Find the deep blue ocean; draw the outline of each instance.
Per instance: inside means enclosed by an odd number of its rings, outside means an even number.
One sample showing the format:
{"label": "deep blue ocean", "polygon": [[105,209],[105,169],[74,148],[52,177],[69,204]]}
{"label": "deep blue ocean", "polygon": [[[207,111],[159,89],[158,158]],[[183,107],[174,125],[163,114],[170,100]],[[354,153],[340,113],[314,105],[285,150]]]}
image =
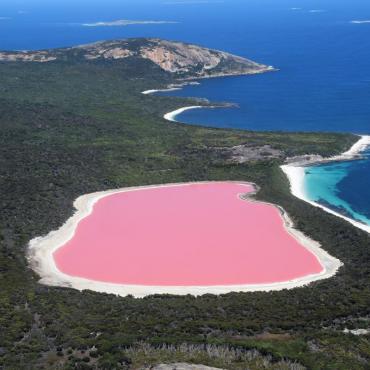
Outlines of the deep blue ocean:
{"label": "deep blue ocean", "polygon": [[[171,95],[203,97],[213,101],[224,101],[237,103],[240,108],[209,110],[204,109],[188,111],[176,118],[182,122],[211,126],[258,130],[301,131],[334,131],[370,134],[370,1],[364,0],[110,0],[0,0],[0,50],[36,49],[67,46],[107,39],[134,37],[157,37],[190,42],[231,52],[279,68],[280,71],[261,75],[203,80],[200,85],[187,87]],[[356,219],[370,224],[370,159],[368,154],[364,160],[316,166],[307,170],[306,188],[310,198],[338,209]],[[179,23],[163,24],[141,24],[119,27],[85,27],[83,23],[106,22],[122,19],[140,21],[170,21]]]}

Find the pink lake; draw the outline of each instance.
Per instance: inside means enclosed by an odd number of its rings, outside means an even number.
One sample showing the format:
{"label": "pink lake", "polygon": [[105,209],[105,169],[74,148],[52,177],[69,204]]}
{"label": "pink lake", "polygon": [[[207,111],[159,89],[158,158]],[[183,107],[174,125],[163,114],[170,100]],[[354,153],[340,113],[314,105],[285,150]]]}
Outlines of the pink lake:
{"label": "pink lake", "polygon": [[103,282],[135,285],[158,286],[204,286],[258,284],[281,282],[321,272],[323,268],[317,258],[285,230],[283,220],[278,209],[271,205],[240,199],[240,195],[254,191],[252,185],[229,182],[186,184],[126,191],[106,196],[95,203],[92,213],[78,223],[74,237],[54,253],[54,259],[59,270],[68,275]]}

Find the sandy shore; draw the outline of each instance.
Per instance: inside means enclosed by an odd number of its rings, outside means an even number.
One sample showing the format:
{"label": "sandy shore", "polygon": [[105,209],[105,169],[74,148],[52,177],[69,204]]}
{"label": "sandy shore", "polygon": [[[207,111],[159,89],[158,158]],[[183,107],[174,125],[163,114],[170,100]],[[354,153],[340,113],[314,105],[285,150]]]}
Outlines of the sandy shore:
{"label": "sandy shore", "polygon": [[[166,87],[168,88],[160,89],[154,89],[146,90],[141,92],[142,94],[147,95],[153,94],[159,92],[167,92],[179,90],[188,85],[201,85],[197,80],[214,78],[231,77],[252,75],[278,71],[280,71],[272,66],[265,66],[267,67],[256,71],[252,71],[249,73],[221,73],[210,76],[200,76],[183,79],[181,80],[185,82],[178,84],[171,84]],[[179,122],[174,118],[185,111],[193,109],[206,108],[219,108],[216,106],[190,106],[188,107],[184,107],[168,113],[164,114],[164,119],[173,122]]]}
{"label": "sandy shore", "polygon": [[184,87],[186,86],[193,85],[200,85],[200,83],[195,81],[191,81],[193,82],[185,82],[177,84],[171,84],[166,87],[167,88],[161,89],[156,89],[146,90],[140,93],[147,95],[153,94],[159,92],[168,92],[180,90]]}
{"label": "sandy shore", "polygon": [[187,107],[183,107],[171,112],[167,113],[164,115],[164,119],[165,119],[172,122],[180,122],[176,120],[176,116],[188,110],[204,108],[216,108],[212,106],[189,106]]}
{"label": "sandy shore", "polygon": [[359,140],[347,151],[340,155],[327,158],[319,158],[308,160],[300,160],[281,166],[281,168],[287,176],[290,182],[291,193],[298,198],[316,207],[318,207],[329,213],[341,218],[347,221],[358,228],[370,233],[370,226],[352,219],[309,199],[306,193],[304,184],[305,172],[305,167],[317,163],[323,163],[335,161],[341,161],[354,160],[362,157],[360,153],[370,146],[370,136],[361,136]]}
{"label": "sandy shore", "polygon": [[178,79],[178,81],[184,81],[177,84],[169,84],[166,88],[162,89],[152,89],[143,91],[142,94],[146,95],[153,94],[157,92],[168,92],[173,91],[180,90],[184,87],[190,85],[200,85],[200,81],[199,83],[198,80],[217,78],[229,77],[246,76],[260,74],[268,72],[275,72],[280,70],[271,66],[267,66],[264,68],[259,69],[261,70],[256,70],[249,72],[224,73],[220,73],[209,76],[200,76]]}
{"label": "sandy shore", "polygon": [[[172,122],[179,122],[176,120],[176,116],[188,110],[204,108],[216,108],[213,106],[187,106],[189,107],[184,107],[177,109],[177,110],[166,113],[163,117],[165,119]],[[181,90],[183,86],[188,85],[190,84],[188,83],[183,84],[185,85],[181,85],[173,87],[169,87],[165,89],[150,90],[146,90],[142,92],[142,94],[147,95],[153,94],[159,92],[168,92],[172,91]],[[194,84],[196,83],[191,83]]]}
{"label": "sandy shore", "polygon": [[183,88],[181,87],[173,87],[171,88],[161,89],[157,89],[147,90],[143,91],[142,94],[147,95],[153,94],[159,92],[168,92],[180,90]]}
{"label": "sandy shore", "polygon": [[[183,107],[178,109],[174,111],[169,112],[164,115],[163,118],[171,122],[179,122],[176,120],[176,116],[188,110],[204,108],[216,108],[212,106],[189,106],[187,107]],[[200,84],[198,83],[184,83],[183,85],[173,86],[168,86],[170,87],[164,89],[150,90],[146,90],[142,92],[142,94],[147,95],[153,94],[157,92],[168,92],[173,91],[180,90],[185,86],[191,84]]]}
{"label": "sandy shore", "polygon": [[[320,273],[306,276],[288,281],[266,284],[233,285],[221,286],[154,286],[124,285],[100,282],[67,275],[58,270],[53,257],[53,253],[68,242],[74,235],[79,222],[91,213],[96,202],[104,197],[118,193],[136,191],[149,188],[158,187],[182,186],[194,183],[186,184],[172,184],[118,189],[84,195],[76,199],[74,206],[77,212],[59,229],[51,232],[45,236],[39,237],[30,241],[28,248],[28,260],[33,270],[41,277],[40,283],[47,285],[69,287],[81,290],[85,289],[125,296],[130,294],[136,297],[142,297],[153,294],[199,295],[206,294],[225,294],[231,292],[267,291],[289,289],[304,286],[314,281],[328,278],[334,275],[342,264],[339,260],[331,256],[321,248],[319,244],[306,236],[301,232],[295,229],[291,220],[284,210],[278,207],[281,212],[286,230],[306,248],[316,256],[323,268]],[[244,182],[236,182],[240,184],[247,184]]]}

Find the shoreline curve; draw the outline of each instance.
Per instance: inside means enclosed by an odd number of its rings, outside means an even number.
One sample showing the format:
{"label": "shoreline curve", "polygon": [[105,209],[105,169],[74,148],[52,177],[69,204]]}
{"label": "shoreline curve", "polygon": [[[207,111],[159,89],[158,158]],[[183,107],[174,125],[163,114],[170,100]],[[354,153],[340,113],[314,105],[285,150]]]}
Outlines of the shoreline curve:
{"label": "shoreline curve", "polygon": [[336,156],[326,158],[302,159],[280,166],[280,167],[289,180],[291,193],[296,197],[316,207],[320,208],[326,212],[336,216],[350,223],[354,226],[370,234],[370,226],[343,215],[321,204],[309,199],[305,191],[304,185],[305,169],[308,166],[323,163],[346,161],[350,161],[360,159],[361,155],[360,153],[370,146],[370,135],[362,135],[359,139],[348,151]]}
{"label": "shoreline curve", "polygon": [[319,243],[313,240],[295,228],[293,223],[288,214],[279,206],[270,203],[257,201],[250,197],[258,191],[258,187],[254,184],[241,181],[226,181],[233,183],[253,185],[255,191],[247,195],[240,194],[240,199],[273,205],[279,209],[285,230],[316,257],[323,268],[321,272],[282,282],[257,284],[208,286],[152,286],[120,284],[101,282],[67,275],[61,272],[57,267],[52,254],[72,238],[80,221],[92,213],[94,204],[99,200],[110,195],[123,192],[135,191],[152,188],[189,185],[199,183],[211,183],[212,181],[205,182],[195,182],[133,187],[105,191],[82,195],[75,200],[74,205],[76,212],[57,230],[52,231],[45,236],[38,237],[31,240],[28,245],[27,258],[30,266],[41,278],[39,282],[45,285],[73,288],[79,290],[89,290],[123,296],[132,295],[137,298],[155,294],[192,295],[214,294],[218,295],[233,292],[269,291],[295,288],[305,286],[315,281],[329,278],[335,275],[338,269],[344,264],[324,250]]}
{"label": "shoreline curve", "polygon": [[208,109],[212,109],[217,108],[214,106],[186,106],[188,107],[183,107],[173,111],[167,113],[162,117],[166,120],[171,122],[182,123],[182,122],[176,120],[176,117],[182,113],[189,110],[197,109],[201,109],[203,108]]}

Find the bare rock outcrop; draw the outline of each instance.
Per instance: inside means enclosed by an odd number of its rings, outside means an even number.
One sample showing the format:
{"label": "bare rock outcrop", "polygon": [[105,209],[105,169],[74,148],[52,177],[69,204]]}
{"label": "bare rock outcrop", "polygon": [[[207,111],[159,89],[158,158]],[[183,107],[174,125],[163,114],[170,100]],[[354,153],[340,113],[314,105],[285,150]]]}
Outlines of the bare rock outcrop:
{"label": "bare rock outcrop", "polygon": [[149,60],[166,72],[179,78],[188,79],[261,73],[274,70],[273,67],[260,64],[250,60],[224,52],[186,43],[155,39],[141,38],[143,39],[133,39],[105,41],[68,48],[52,49],[36,51],[22,51],[0,52],[0,62],[34,62],[43,63],[59,61],[84,61],[88,62],[112,60],[113,61],[127,61],[132,58]]}

